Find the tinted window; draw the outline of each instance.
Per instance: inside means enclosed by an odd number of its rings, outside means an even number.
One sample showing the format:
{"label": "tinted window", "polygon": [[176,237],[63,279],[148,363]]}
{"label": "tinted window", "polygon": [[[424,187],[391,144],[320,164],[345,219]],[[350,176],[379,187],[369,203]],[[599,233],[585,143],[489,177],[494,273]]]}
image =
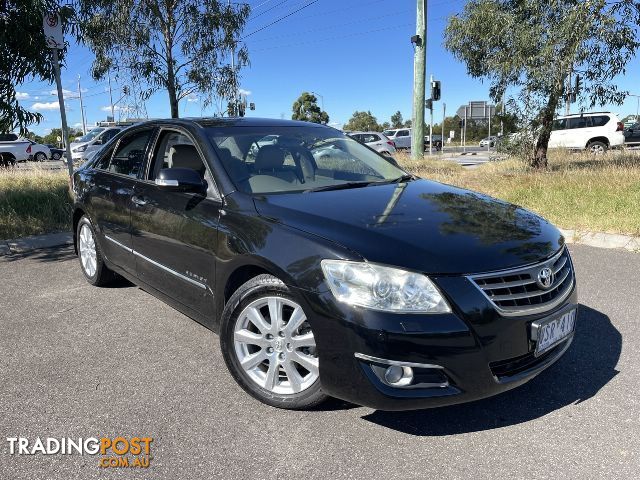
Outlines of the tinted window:
{"label": "tinted window", "polygon": [[388,137],[394,137],[394,133],[396,132],[387,130],[383,132],[384,135]]}
{"label": "tinted window", "polygon": [[143,167],[146,147],[153,130],[149,129],[130,133],[121,138],[112,157],[107,170],[111,172],[129,176],[136,178]]}
{"label": "tinted window", "polygon": [[[349,182],[375,182],[395,179],[403,175],[402,171],[352,138],[329,127],[209,127],[206,132],[215,145],[218,155],[237,188],[243,192],[260,194],[307,190],[343,184]],[[264,141],[267,135],[272,139],[268,143]]]}
{"label": "tinted window", "polygon": [[75,140],[75,142],[79,143],[83,143],[88,142],[92,140],[105,130],[104,128],[95,128],[85,135]]}
{"label": "tinted window", "polygon": [[589,123],[589,118],[587,117],[573,117],[567,119],[567,129],[573,129],[586,128],[590,126]]}
{"label": "tinted window", "polygon": [[557,119],[553,121],[552,131],[563,130],[566,128],[566,119]]}
{"label": "tinted window", "polygon": [[591,118],[591,122],[593,127],[599,127],[604,126],[609,122],[610,118],[610,117],[603,115],[599,116],[593,116],[589,118]]}
{"label": "tinted window", "polygon": [[14,134],[10,133],[8,134],[0,134],[0,141],[16,141],[18,138],[18,136]]}
{"label": "tinted window", "polygon": [[397,134],[398,137],[402,137],[409,136],[409,131],[407,130],[399,130]]}

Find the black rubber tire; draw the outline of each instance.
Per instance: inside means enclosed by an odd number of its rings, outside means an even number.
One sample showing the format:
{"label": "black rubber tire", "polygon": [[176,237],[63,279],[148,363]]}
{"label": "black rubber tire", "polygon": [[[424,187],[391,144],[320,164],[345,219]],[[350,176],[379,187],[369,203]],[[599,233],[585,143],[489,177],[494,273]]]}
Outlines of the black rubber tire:
{"label": "black rubber tire", "polygon": [[293,410],[304,410],[314,408],[330,398],[321,390],[319,377],[313,385],[299,393],[287,395],[274,393],[262,388],[249,378],[241,367],[234,350],[234,327],[238,316],[248,304],[264,296],[280,296],[294,301],[300,304],[283,282],[274,276],[265,274],[254,277],[236,290],[227,303],[222,315],[220,334],[220,344],[223,356],[228,369],[235,381],[250,395],[261,402],[274,407]]}
{"label": "black rubber tire", "polygon": [[61,155],[58,153],[53,153],[52,156],[52,160],[59,160],[61,159]]}
{"label": "black rubber tire", "polygon": [[34,160],[37,162],[43,162],[47,160],[47,159],[46,155],[42,152],[37,152],[34,157]]}
{"label": "black rubber tire", "polygon": [[[590,153],[593,147],[602,147],[603,150],[602,153],[606,153],[608,149],[608,145],[602,142],[598,141],[593,141],[595,142],[591,142],[587,145],[587,149]],[[599,152],[591,152],[595,155],[599,154],[597,153]]]}
{"label": "black rubber tire", "polygon": [[[78,223],[76,230],[76,240],[78,243],[78,257],[82,273],[90,284],[99,287],[107,285],[112,282],[116,278],[116,274],[113,272],[105,265],[103,255],[93,226],[87,216],[83,216]],[[81,227],[86,224],[91,230],[95,244],[96,254],[96,271],[93,276],[89,276],[83,267],[79,251],[80,233]]]}

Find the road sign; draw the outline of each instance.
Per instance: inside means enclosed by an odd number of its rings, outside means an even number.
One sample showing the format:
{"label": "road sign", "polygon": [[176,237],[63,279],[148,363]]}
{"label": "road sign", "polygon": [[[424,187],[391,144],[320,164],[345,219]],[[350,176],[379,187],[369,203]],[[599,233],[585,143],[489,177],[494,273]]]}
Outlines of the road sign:
{"label": "road sign", "polygon": [[459,118],[466,118],[470,120],[480,120],[489,118],[491,116],[495,116],[496,111],[496,107],[494,105],[490,105],[485,101],[471,101],[468,105],[464,105],[459,108],[456,113]]}
{"label": "road sign", "polygon": [[449,138],[452,139],[456,138],[455,137],[455,130],[450,130],[449,134]]}
{"label": "road sign", "polygon": [[61,142],[62,140],[61,136],[57,136],[57,138],[56,136],[57,142]]}
{"label": "road sign", "polygon": [[55,13],[51,12],[43,15],[43,27],[47,48],[60,49],[64,48],[64,43],[62,25],[59,15]]}

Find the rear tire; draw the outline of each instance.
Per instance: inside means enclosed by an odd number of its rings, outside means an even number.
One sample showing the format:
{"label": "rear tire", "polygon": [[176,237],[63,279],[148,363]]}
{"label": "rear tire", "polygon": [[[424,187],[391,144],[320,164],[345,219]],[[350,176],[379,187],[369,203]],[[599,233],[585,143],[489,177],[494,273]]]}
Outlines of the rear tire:
{"label": "rear tire", "polygon": [[37,162],[43,162],[47,159],[46,155],[42,152],[37,152],[35,155],[34,160]]}
{"label": "rear tire", "polygon": [[298,410],[310,409],[324,402],[329,397],[321,391],[318,361],[313,333],[301,305],[284,283],[274,276],[264,274],[255,277],[244,284],[231,296],[223,311],[220,335],[220,345],[225,362],[235,381],[249,394],[265,404],[279,408]]}
{"label": "rear tire", "polygon": [[61,156],[59,153],[53,153],[52,155],[52,159],[55,160],[60,160]]}
{"label": "rear tire", "polygon": [[96,238],[95,230],[88,217],[83,216],[78,223],[76,232],[77,236],[78,257],[80,261],[81,269],[85,277],[90,284],[96,286],[103,286],[113,281],[116,275],[104,264],[104,258]]}
{"label": "rear tire", "polygon": [[587,146],[587,150],[591,153],[595,155],[601,155],[607,152],[608,148],[608,145],[603,142],[597,141],[596,141],[589,143]]}

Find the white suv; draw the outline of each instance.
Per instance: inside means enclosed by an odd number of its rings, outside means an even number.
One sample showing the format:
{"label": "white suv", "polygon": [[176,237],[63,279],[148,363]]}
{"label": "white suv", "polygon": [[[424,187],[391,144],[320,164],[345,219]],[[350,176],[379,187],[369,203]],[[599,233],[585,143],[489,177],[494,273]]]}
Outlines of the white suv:
{"label": "white suv", "polygon": [[603,153],[609,149],[623,146],[625,141],[623,124],[614,113],[606,112],[592,112],[558,117],[554,122],[548,148],[586,149],[596,154]]}

